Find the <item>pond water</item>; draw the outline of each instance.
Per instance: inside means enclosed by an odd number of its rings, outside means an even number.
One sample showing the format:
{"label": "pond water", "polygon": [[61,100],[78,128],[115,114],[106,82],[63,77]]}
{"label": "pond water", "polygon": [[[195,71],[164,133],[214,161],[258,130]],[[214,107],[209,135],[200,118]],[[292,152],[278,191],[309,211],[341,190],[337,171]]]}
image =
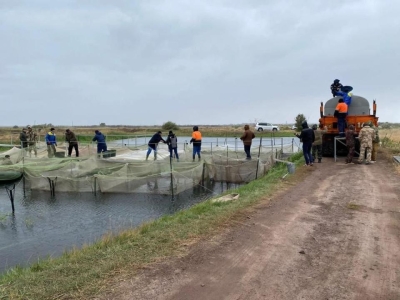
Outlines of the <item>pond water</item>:
{"label": "pond water", "polygon": [[[279,148],[283,147],[287,149],[293,146],[293,152],[297,151],[299,143],[299,139],[296,137],[279,137],[275,138],[267,137],[260,138],[256,137],[253,141],[251,148],[255,149],[258,148],[261,142],[261,146],[265,148]],[[202,148],[208,148],[219,147],[223,146],[236,151],[242,151],[243,147],[242,141],[238,138],[230,137],[202,137]],[[131,146],[129,147],[147,145],[151,137],[138,137],[136,138],[132,138],[112,141],[107,143],[108,147],[112,147]],[[190,143],[191,137],[187,136],[178,136],[178,148],[183,147],[183,144]],[[167,140],[167,135],[163,133],[163,138]]]}
{"label": "pond water", "polygon": [[11,214],[11,202],[6,192],[4,183],[0,188],[0,272],[17,265],[24,266],[37,262],[38,258],[57,257],[66,250],[92,243],[105,234],[111,232],[115,233],[123,229],[134,228],[142,223],[191,206],[219,194],[227,189],[236,188],[240,185],[221,183],[208,183],[204,187],[198,186],[176,195],[173,202],[171,196],[148,194],[124,194],[58,193],[53,198],[49,192],[33,191],[27,191],[25,195],[20,181],[15,188],[15,215]]}

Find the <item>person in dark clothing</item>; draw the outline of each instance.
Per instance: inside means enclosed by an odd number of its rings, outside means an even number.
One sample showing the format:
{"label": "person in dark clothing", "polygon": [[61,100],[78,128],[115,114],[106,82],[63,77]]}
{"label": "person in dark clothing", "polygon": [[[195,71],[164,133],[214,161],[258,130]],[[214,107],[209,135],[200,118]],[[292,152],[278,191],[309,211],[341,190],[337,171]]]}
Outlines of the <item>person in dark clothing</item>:
{"label": "person in dark clothing", "polygon": [[331,91],[331,92],[334,98],[336,96],[336,92],[340,91],[343,86],[340,82],[340,80],[339,79],[335,79],[333,83],[330,87]]}
{"label": "person in dark clothing", "polygon": [[157,158],[157,149],[158,143],[162,141],[163,143],[167,143],[166,142],[162,137],[161,135],[162,133],[163,132],[159,131],[153,135],[148,144],[148,150],[146,156],[146,160],[148,160],[148,158],[151,152],[154,150],[154,160],[158,159]]}
{"label": "person in dark clothing", "polygon": [[76,157],[80,157],[79,156],[78,142],[74,132],[70,131],[70,129],[66,129],[65,140],[69,143],[68,150],[68,157],[71,157],[72,151],[72,149],[76,149],[75,150]]}
{"label": "person in dark clothing", "polygon": [[350,125],[345,135],[346,137],[346,144],[348,151],[347,159],[346,160],[346,164],[348,164],[352,163],[352,160],[354,156],[355,148],[355,139],[356,133],[354,130],[354,125]]}
{"label": "person in dark clothing", "polygon": [[312,166],[313,165],[311,151],[312,147],[312,143],[315,141],[315,137],[314,130],[308,127],[307,121],[303,121],[301,125],[303,129],[302,130],[300,134],[300,135],[295,133],[296,136],[302,141],[303,145],[303,153],[305,160],[306,164],[304,165],[308,166]]}
{"label": "person in dark clothing", "polygon": [[170,158],[172,159],[173,157],[173,151],[177,160],[178,161],[179,161],[179,157],[177,149],[177,138],[175,134],[171,131],[169,131],[169,134],[167,138],[166,142],[168,145],[169,150],[170,154]]}
{"label": "person in dark clothing", "polygon": [[243,142],[244,148],[244,150],[246,154],[246,158],[247,160],[251,160],[251,155],[250,151],[252,142],[253,141],[251,140],[255,138],[255,134],[249,129],[249,125],[245,125],[244,127],[244,131],[245,130],[243,134],[240,138]]}
{"label": "person in dark clothing", "polygon": [[106,138],[104,134],[102,134],[99,130],[95,130],[95,135],[92,141],[96,141],[97,143],[97,153],[99,154],[102,152],[106,152],[107,150]]}
{"label": "person in dark clothing", "polygon": [[28,141],[27,137],[26,128],[23,128],[20,134],[19,138],[21,143],[21,147],[24,152],[23,156],[25,156],[26,150],[26,149],[28,146]]}

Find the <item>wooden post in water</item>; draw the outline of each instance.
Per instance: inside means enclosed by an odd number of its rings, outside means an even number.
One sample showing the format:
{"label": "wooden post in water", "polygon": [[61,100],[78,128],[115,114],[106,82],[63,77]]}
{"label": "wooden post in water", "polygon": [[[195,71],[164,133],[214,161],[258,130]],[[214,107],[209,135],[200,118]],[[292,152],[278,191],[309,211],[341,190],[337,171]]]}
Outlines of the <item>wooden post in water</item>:
{"label": "wooden post in water", "polygon": [[202,177],[202,186],[204,187],[205,173],[205,162],[203,162]]}
{"label": "wooden post in water", "polygon": [[259,161],[260,154],[262,143],[262,137],[260,137],[260,142],[258,155],[257,159],[256,174],[255,179],[259,178],[258,177],[258,173]]}
{"label": "wooden post in water", "polygon": [[11,189],[7,187],[5,187],[7,193],[10,199],[12,208],[12,214],[16,213],[15,212],[14,200],[15,190],[15,183]]}
{"label": "wooden post in water", "polygon": [[170,178],[171,196],[172,198],[171,199],[172,203],[174,200],[174,192],[173,177],[173,171],[172,162],[172,158],[170,155]]}
{"label": "wooden post in water", "polygon": [[55,196],[55,188],[56,184],[57,178],[56,176],[55,179],[51,179],[50,177],[47,177],[48,181],[49,181],[51,196]]}
{"label": "wooden post in water", "polygon": [[24,197],[26,196],[25,191],[25,183],[24,168],[24,158],[23,156],[22,163],[22,174],[23,178],[22,176],[23,188],[23,193]]}

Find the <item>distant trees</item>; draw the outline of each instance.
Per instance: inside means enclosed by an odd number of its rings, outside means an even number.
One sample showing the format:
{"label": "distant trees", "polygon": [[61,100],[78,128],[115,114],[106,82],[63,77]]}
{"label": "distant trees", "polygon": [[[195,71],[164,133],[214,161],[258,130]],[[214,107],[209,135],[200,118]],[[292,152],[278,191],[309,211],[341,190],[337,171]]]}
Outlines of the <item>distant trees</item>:
{"label": "distant trees", "polygon": [[306,117],[302,114],[298,114],[295,119],[296,131],[298,131],[298,132],[302,130],[302,128],[301,124],[305,121],[306,121]]}
{"label": "distant trees", "polygon": [[102,124],[101,122],[99,126],[101,127],[105,127],[106,125],[104,122]]}
{"label": "distant trees", "polygon": [[179,128],[176,123],[169,121],[165,122],[162,126],[162,129],[165,130],[179,130]]}

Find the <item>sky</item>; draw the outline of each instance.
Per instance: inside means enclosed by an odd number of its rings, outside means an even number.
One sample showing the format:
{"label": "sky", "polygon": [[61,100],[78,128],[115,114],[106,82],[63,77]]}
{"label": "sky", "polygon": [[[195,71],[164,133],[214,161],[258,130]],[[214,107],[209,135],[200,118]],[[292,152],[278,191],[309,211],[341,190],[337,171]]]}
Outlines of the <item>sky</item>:
{"label": "sky", "polygon": [[311,123],[318,120],[320,103],[331,99],[330,86],[334,79],[340,79],[342,84],[354,86],[353,94],[377,101],[377,115],[381,122],[400,122],[400,2],[391,0],[340,0],[332,1],[310,0],[164,0],[84,0],[67,1],[59,0],[0,0],[0,101],[2,105],[0,125],[6,126],[50,123],[56,125],[160,125],[168,121],[181,125],[239,124],[260,121],[280,124],[293,123],[297,114],[303,113]]}

